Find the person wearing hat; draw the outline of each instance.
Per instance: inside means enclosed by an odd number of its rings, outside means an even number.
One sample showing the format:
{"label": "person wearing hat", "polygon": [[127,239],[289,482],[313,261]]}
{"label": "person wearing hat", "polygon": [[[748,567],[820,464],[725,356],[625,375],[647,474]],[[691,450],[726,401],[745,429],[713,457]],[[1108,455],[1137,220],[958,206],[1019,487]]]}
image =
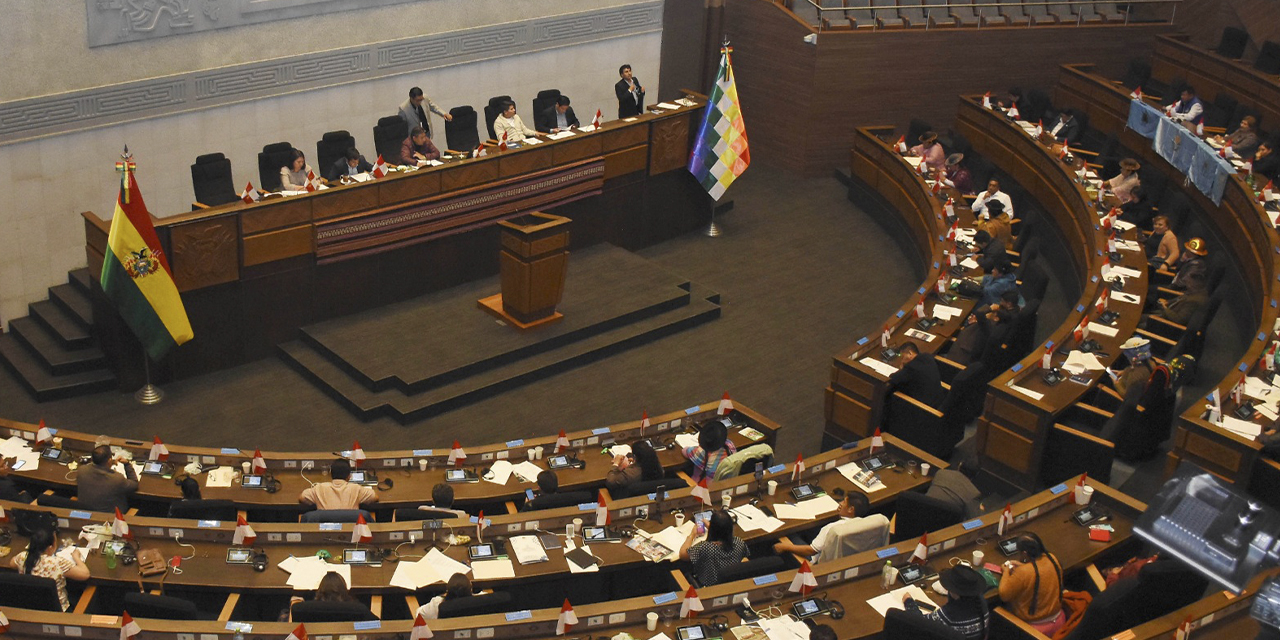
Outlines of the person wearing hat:
{"label": "person wearing hat", "polygon": [[[1012,218],[1013,214],[1013,208],[1011,198],[1005,193],[1000,190],[999,182],[995,179],[990,179],[986,190],[978,194],[971,206],[971,209],[976,218],[982,218],[991,215],[987,210],[988,205],[993,201],[1000,202],[1003,206],[1003,212]],[[984,216],[984,212],[988,215]]]}
{"label": "person wearing hat", "polygon": [[973,227],[980,232],[984,231],[989,234],[993,241],[998,241],[1001,245],[999,253],[1003,254],[1005,249],[1012,240],[1012,230],[1010,218],[1005,214],[1004,204],[997,200],[992,200],[984,207],[985,216],[975,220]]}
{"label": "person wearing hat", "polygon": [[983,640],[987,637],[990,621],[990,612],[984,596],[987,586],[986,580],[975,570],[966,564],[959,564],[942,572],[940,576],[941,587],[947,592],[947,602],[937,609],[927,610],[931,605],[918,602],[907,592],[903,597],[903,603],[906,610],[921,613],[927,618],[940,622],[957,631],[967,640]]}
{"label": "person wearing hat", "polygon": [[1070,146],[1074,146],[1080,138],[1081,132],[1081,127],[1079,122],[1074,116],[1074,112],[1070,109],[1064,109],[1059,116],[1059,122],[1049,131],[1057,142],[1064,143]]}
{"label": "person wearing hat", "polygon": [[971,174],[961,163],[965,156],[961,153],[954,153],[946,158],[945,173],[940,175],[943,185],[949,187],[954,188],[964,195],[970,195],[974,193]]}
{"label": "person wearing hat", "polygon": [[1173,289],[1183,291],[1187,289],[1189,279],[1196,275],[1202,278],[1207,278],[1208,260],[1207,244],[1202,238],[1194,237],[1184,243],[1182,253],[1175,264],[1177,272],[1169,286]]}
{"label": "person wearing hat", "polygon": [[1006,257],[1000,257],[993,261],[987,275],[984,276],[981,282],[981,293],[978,303],[978,307],[987,307],[1000,303],[1005,293],[1011,291],[1017,291],[1016,277],[1012,270],[1012,266]]}
{"label": "person wearing hat", "polygon": [[1117,373],[1108,368],[1107,371],[1112,377],[1115,390],[1123,397],[1129,389],[1137,385],[1145,384],[1150,377],[1153,371],[1150,361],[1150,344],[1148,339],[1138,336],[1133,336],[1123,343],[1120,348],[1129,362],[1129,366]]}
{"label": "person wearing hat", "polygon": [[1141,166],[1137,160],[1130,158],[1120,160],[1120,173],[1116,176],[1107,181],[1107,186],[1123,204],[1133,199],[1132,191],[1140,185],[1140,180],[1137,172]]}
{"label": "person wearing hat", "polygon": [[937,140],[937,134],[931,131],[927,131],[918,137],[920,144],[912,147],[908,150],[908,155],[912,157],[921,157],[929,169],[933,171],[944,171],[947,157],[942,145]]}
{"label": "person wearing hat", "polygon": [[1143,243],[1149,263],[1156,268],[1171,269],[1179,260],[1181,253],[1176,235],[1170,228],[1168,216],[1158,215],[1152,219],[1152,232]]}
{"label": "person wearing hat", "polygon": [[1006,560],[998,589],[1001,601],[1018,617],[1045,635],[1051,637],[1067,620],[1061,603],[1063,583],[1063,572],[1060,562],[1048,552],[1039,536],[1032,532],[1025,532],[1014,538],[1017,545],[1017,559]]}

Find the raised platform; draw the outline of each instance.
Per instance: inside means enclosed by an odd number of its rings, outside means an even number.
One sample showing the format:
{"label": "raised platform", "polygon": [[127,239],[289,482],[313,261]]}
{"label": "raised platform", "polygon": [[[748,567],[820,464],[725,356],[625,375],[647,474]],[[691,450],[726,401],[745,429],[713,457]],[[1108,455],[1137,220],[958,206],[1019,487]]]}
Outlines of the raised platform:
{"label": "raised platform", "polygon": [[499,291],[498,278],[490,278],[375,310],[302,328],[302,340],[280,345],[283,359],[362,419],[386,414],[406,422],[436,414],[719,317],[719,294],[705,290],[632,253],[604,243],[571,254],[563,301],[558,308],[564,320],[535,330],[521,331],[494,320],[475,306],[477,299]]}

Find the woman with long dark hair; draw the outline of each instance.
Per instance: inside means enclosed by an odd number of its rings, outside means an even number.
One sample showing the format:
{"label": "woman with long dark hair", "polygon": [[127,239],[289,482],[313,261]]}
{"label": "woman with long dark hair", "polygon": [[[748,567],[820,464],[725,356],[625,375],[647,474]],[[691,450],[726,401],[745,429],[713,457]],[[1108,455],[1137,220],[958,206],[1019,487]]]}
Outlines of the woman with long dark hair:
{"label": "woman with long dark hair", "polygon": [[641,440],[632,445],[631,455],[619,455],[614,457],[612,468],[608,471],[606,479],[606,487],[611,492],[615,492],[634,483],[661,479],[665,476],[665,472],[656,453],[647,441]]}
{"label": "woman with long dark hair", "polygon": [[58,595],[62,611],[70,610],[70,604],[66,588],[66,579],[85,581],[90,577],[90,571],[77,550],[73,550],[70,558],[56,556],[56,538],[53,532],[47,529],[38,529],[31,535],[27,550],[19,553],[12,559],[12,566],[22,574],[26,574],[53,579],[56,583]]}
{"label": "woman with long dark hair", "polygon": [[742,539],[734,535],[734,520],[726,510],[715,510],[710,517],[707,529],[707,540],[696,544],[692,543],[700,535],[695,524],[679,552],[680,559],[692,562],[693,572],[700,585],[705,587],[719,583],[721,571],[733,566],[749,556],[749,550]]}
{"label": "woman with long dark hair", "polygon": [[1016,537],[1018,551],[1022,561],[1006,561],[999,587],[1000,598],[1018,617],[1048,636],[1052,636],[1067,620],[1061,604],[1062,580],[1062,568],[1056,558],[1046,550],[1042,541],[1035,533],[1027,532]]}
{"label": "woman with long dark hair", "polygon": [[703,478],[711,479],[715,477],[716,469],[725,458],[736,452],[736,448],[732,442],[728,440],[727,428],[717,419],[704,424],[699,431],[698,445],[685,448],[682,454],[692,463],[693,469],[692,477],[695,481],[699,481]]}
{"label": "woman with long dark hair", "polygon": [[473,596],[472,583],[466,574],[460,573],[455,573],[449,579],[444,593],[433,598],[417,610],[416,615],[420,615],[425,619],[437,619],[439,615],[439,608],[445,601]]}

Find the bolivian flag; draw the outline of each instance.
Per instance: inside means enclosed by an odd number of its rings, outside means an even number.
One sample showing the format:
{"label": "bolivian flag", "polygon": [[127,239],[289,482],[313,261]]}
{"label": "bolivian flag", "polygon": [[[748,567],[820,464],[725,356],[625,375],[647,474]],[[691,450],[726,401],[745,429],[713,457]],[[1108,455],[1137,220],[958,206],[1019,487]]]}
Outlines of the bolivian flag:
{"label": "bolivian flag", "polygon": [[170,269],[136,182],[132,175],[133,163],[127,158],[120,164],[122,173],[121,186],[108,238],[108,244],[100,281],[103,290],[141,342],[152,360],[159,361],[171,349],[192,339],[193,333]]}

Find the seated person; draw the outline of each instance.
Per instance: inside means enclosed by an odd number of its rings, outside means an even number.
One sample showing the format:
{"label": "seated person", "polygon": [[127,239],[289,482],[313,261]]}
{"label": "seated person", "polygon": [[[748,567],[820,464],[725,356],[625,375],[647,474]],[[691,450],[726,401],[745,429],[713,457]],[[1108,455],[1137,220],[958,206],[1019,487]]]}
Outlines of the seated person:
{"label": "seated person", "polygon": [[696,481],[700,481],[704,477],[713,479],[720,463],[727,457],[736,452],[736,447],[728,438],[727,429],[719,420],[712,420],[703,425],[699,430],[698,445],[684,448],[682,452],[685,458],[692,463],[692,478]]}
{"label": "seated person", "polygon": [[420,127],[416,127],[410,131],[410,136],[403,141],[399,161],[400,165],[417,166],[421,163],[433,160],[437,160],[441,157],[441,153],[427,135],[426,131]]}
{"label": "seated person", "polygon": [[132,465],[127,463],[122,464],[125,472],[123,476],[114,470],[114,464],[124,462],[121,458],[113,456],[111,449],[108,445],[100,445],[94,449],[91,455],[91,464],[80,465],[76,478],[78,502],[86,509],[103,512],[112,512],[118,508],[123,514],[129,510],[128,498],[139,489],[137,475]]}
{"label": "seated person", "polygon": [[1226,136],[1217,135],[1212,138],[1219,145],[1230,145],[1231,151],[1228,158],[1250,158],[1257,148],[1259,143],[1259,137],[1256,130],[1257,119],[1250,115],[1244,117],[1236,130]]}
{"label": "seated person", "polygon": [[947,157],[945,167],[945,173],[940,176],[944,186],[954,188],[964,195],[972,195],[974,191],[971,173],[962,164],[965,155],[961,153],[954,153]]}
{"label": "seated person", "polygon": [[[976,232],[974,238],[974,259],[984,271],[990,272],[997,262],[1008,260],[1007,253],[1007,247],[1004,241],[991,232],[984,228]],[[994,217],[985,226],[994,226],[1000,220]],[[1000,207],[999,203],[993,203],[990,208],[994,209]],[[1004,229],[1008,228],[1006,223]]]}
{"label": "seated person", "polygon": [[1121,396],[1125,396],[1128,390],[1135,385],[1145,385],[1150,378],[1153,371],[1150,361],[1150,344],[1148,339],[1134,335],[1121,345],[1121,350],[1130,364],[1123,369],[1118,374],[1108,369],[1108,372],[1112,378],[1115,389]]}
{"label": "seated person", "polygon": [[524,503],[522,511],[532,511],[547,508],[551,508],[548,504],[547,498],[557,493],[558,489],[558,477],[553,470],[544,470],[537,475],[536,482],[539,494],[533,499]]}
{"label": "seated person", "polygon": [[817,624],[812,627],[809,633],[808,640],[836,640],[839,638],[833,628],[825,624]]}
{"label": "seated person", "polygon": [[978,194],[971,206],[971,209],[976,218],[983,218],[992,217],[990,213],[986,211],[989,204],[994,201],[1000,202],[1003,206],[1003,212],[1012,218],[1013,214],[1013,208],[1011,198],[1005,193],[1001,191],[999,182],[995,179],[989,180],[987,190]]}
{"label": "seated person", "polygon": [[1018,618],[1025,621],[1041,633],[1051,637],[1066,623],[1066,616],[1061,603],[1063,584],[1063,572],[1059,561],[1045,549],[1040,537],[1031,531],[1016,536],[1017,548],[1016,558],[1006,561],[999,585],[1000,599]]}
{"label": "seated person", "polygon": [[938,621],[956,630],[967,640],[985,640],[988,636],[990,621],[990,614],[984,595],[988,585],[982,575],[967,565],[957,565],[943,571],[940,576],[940,581],[947,594],[947,601],[941,607],[927,611],[925,610],[929,605],[917,602],[909,593],[904,594],[903,601],[906,611],[920,613],[930,619]]}
{"label": "seated person", "polygon": [[1181,253],[1176,235],[1170,228],[1168,216],[1158,215],[1152,218],[1152,232],[1144,242],[1144,248],[1149,264],[1156,268],[1172,269],[1179,260]]}
{"label": "seated person", "polygon": [[516,112],[516,106],[514,102],[508,101],[504,103],[504,110],[494,121],[494,129],[497,142],[518,143],[524,141],[526,137],[538,136],[538,132],[527,127]]}
{"label": "seated person", "polygon": [[679,551],[679,558],[691,562],[693,574],[697,578],[699,585],[705,587],[720,583],[719,573],[741,562],[750,555],[745,542],[734,534],[734,520],[724,509],[713,510],[707,529],[707,539],[694,545],[694,541],[699,535],[696,526],[692,529]]}
{"label": "seated person", "polygon": [[452,486],[446,483],[436,483],[432,489],[432,504],[419,506],[419,510],[439,512],[450,512],[461,517],[469,517],[465,511],[453,508],[455,495]]}
{"label": "seated person", "polygon": [[356,175],[372,171],[373,167],[359,152],[356,148],[352,147],[347,150],[342,158],[337,159],[324,177],[331,182],[337,182],[343,177]]}
{"label": "seated person", "polygon": [[1125,158],[1120,161],[1120,173],[1106,182],[1107,188],[1111,190],[1122,203],[1128,203],[1132,198],[1132,191],[1140,185],[1140,179],[1137,172],[1141,167],[1139,162],[1131,158]]}
{"label": "seated person", "polygon": [[[318,602],[344,603],[344,607],[350,609],[352,621],[374,620],[378,619],[369,608],[359,601],[351,594],[345,579],[342,575],[336,572],[330,571],[324,575],[317,588],[313,601]],[[297,603],[305,601],[303,597],[295,596],[290,599],[290,609]]]}
{"label": "seated person", "polygon": [[981,291],[978,306],[990,306],[999,303],[1003,295],[1009,291],[1017,291],[1016,277],[1012,270],[1010,262],[1006,258],[994,261],[988,274],[984,276],[981,282]]}
{"label": "seated person", "polygon": [[1145,191],[1140,184],[1130,191],[1130,200],[1121,204],[1119,219],[1145,229],[1151,229],[1154,210],[1151,204],[1147,201]]}
{"label": "seated person", "polygon": [[1004,255],[1004,250],[1012,240],[1012,234],[1011,219],[1005,213],[1005,208],[1002,202],[998,200],[993,200],[988,202],[984,208],[984,215],[974,221],[973,227],[980,232],[985,231],[989,236],[991,240],[1000,244],[992,246],[1001,250],[991,252],[996,255]]}
{"label": "seated person", "polygon": [[1200,124],[1203,119],[1204,111],[1202,102],[1196,95],[1194,87],[1187,85],[1182,92],[1179,100],[1166,108],[1166,113],[1172,120],[1191,126]]}
{"label": "seated person", "polygon": [[1252,162],[1252,172],[1263,179],[1263,185],[1267,181],[1273,181],[1280,177],[1280,154],[1275,153],[1275,149],[1280,143],[1280,139],[1272,138],[1260,143],[1255,152]]}
{"label": "seated person", "polygon": [[947,358],[961,365],[982,361],[983,355],[991,345],[999,346],[1005,337],[1013,320],[1013,313],[1002,305],[995,305],[982,312],[976,312],[970,315],[952,347],[947,353]]}
{"label": "seated person", "polygon": [[1157,310],[1153,313],[1160,317],[1185,326],[1194,315],[1208,303],[1209,297],[1204,274],[1197,272],[1190,272],[1184,279],[1185,288],[1183,294],[1175,297],[1156,300]]}
{"label": "seated person", "polygon": [[0,500],[28,503],[32,502],[34,499],[27,491],[19,489],[12,479],[9,475],[16,458],[4,458],[0,460]]}
{"label": "seated person", "polygon": [[454,600],[474,596],[472,582],[465,573],[454,573],[448,580],[444,594],[435,596],[426,603],[420,606],[415,614],[415,619],[419,614],[425,620],[439,619],[439,607],[447,600]]}
{"label": "seated person", "polygon": [[881,514],[869,514],[870,508],[869,502],[865,495],[855,490],[845,492],[838,488],[831,492],[832,497],[839,500],[837,512],[839,519],[822,527],[809,545],[780,541],[772,545],[775,553],[800,555],[815,563],[821,560],[840,558],[840,549],[828,548],[827,544],[836,544],[835,534],[850,529],[847,525],[856,523],[854,528],[866,532],[852,546],[857,548],[849,551],[855,553],[880,547],[888,542],[889,519]]}
{"label": "seated person", "polygon": [[977,466],[965,459],[955,469],[941,469],[937,471],[925,495],[930,498],[952,503],[961,509],[966,519],[979,517],[985,511],[981,502],[981,493],[973,481],[978,472]]}
{"label": "seated person", "polygon": [[309,180],[307,176],[312,175],[312,168],[306,163],[305,154],[300,150],[295,148],[291,150],[288,162],[280,170],[281,190],[286,191],[306,191]]}
{"label": "seated person", "polygon": [[55,581],[59,600],[62,611],[68,611],[71,607],[66,588],[66,579],[85,581],[90,578],[90,570],[84,562],[78,549],[72,551],[70,559],[56,556],[56,537],[50,529],[38,528],[30,536],[27,549],[15,555],[10,564],[21,574],[32,575],[51,579]]}
{"label": "seated person", "polygon": [[300,503],[314,505],[321,510],[348,510],[361,509],[362,505],[376,503],[379,499],[375,491],[368,487],[347,482],[351,472],[350,462],[345,459],[339,458],[332,463],[330,469],[331,481],[314,484],[301,492],[298,499]]}
{"label": "seated person", "polygon": [[919,136],[919,144],[910,148],[907,155],[913,157],[921,157],[929,170],[934,171],[945,171],[945,164],[947,156],[942,146],[937,140],[937,134],[932,131],[927,131]]}
{"label": "seated person", "polygon": [[900,391],[907,395],[936,409],[940,407],[945,399],[946,393],[941,384],[940,370],[933,354],[921,353],[914,342],[906,342],[899,348],[903,366],[889,377],[887,394],[890,395],[896,391]]}
{"label": "seated person", "polygon": [[1177,272],[1168,287],[1177,290],[1186,290],[1188,279],[1194,274],[1198,274],[1202,277],[1207,277],[1208,265],[1208,258],[1207,243],[1199,237],[1194,237],[1184,243],[1182,252],[1174,267]]}
{"label": "seated person", "polygon": [[199,481],[188,474],[183,473],[183,477],[175,482],[180,488],[182,496],[181,501],[202,500],[202,496]]}
{"label": "seated person", "polygon": [[571,100],[566,96],[562,95],[557,98],[556,103],[537,115],[535,121],[537,131],[545,133],[556,133],[570,128],[579,126],[579,122],[571,106]]}
{"label": "seated person", "polygon": [[1056,142],[1065,143],[1069,146],[1075,146],[1079,140],[1082,132],[1080,122],[1074,117],[1074,112],[1070,109],[1064,109],[1059,115],[1059,121],[1055,123],[1050,132]]}
{"label": "seated person", "polygon": [[995,101],[995,106],[1002,110],[1007,109],[1016,104],[1024,104],[1023,90],[1019,87],[1015,86],[1009,89],[1007,95],[997,97]]}
{"label": "seated person", "polygon": [[657,480],[665,477],[665,471],[656,453],[647,441],[642,440],[635,443],[629,455],[619,455],[614,457],[611,469],[607,472],[606,481],[606,488],[612,493],[637,482]]}

